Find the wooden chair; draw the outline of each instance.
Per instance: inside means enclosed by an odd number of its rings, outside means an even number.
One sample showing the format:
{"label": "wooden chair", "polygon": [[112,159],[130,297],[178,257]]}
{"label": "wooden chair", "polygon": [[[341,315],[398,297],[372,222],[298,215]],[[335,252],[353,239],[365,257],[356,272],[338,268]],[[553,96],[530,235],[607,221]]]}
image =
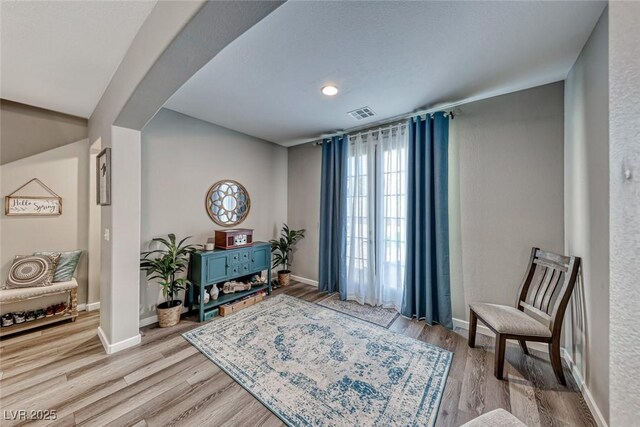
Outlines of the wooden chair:
{"label": "wooden chair", "polygon": [[551,363],[556,377],[561,384],[566,385],[561,361],[560,350],[561,329],[565,312],[577,279],[580,262],[580,257],[569,257],[543,251],[538,248],[532,248],[530,260],[519,291],[515,307],[483,303],[470,303],[470,323],[468,345],[474,347],[478,319],[496,334],[495,355],[495,377],[503,380],[506,339],[518,340],[524,353],[529,355],[526,340],[548,343]]}

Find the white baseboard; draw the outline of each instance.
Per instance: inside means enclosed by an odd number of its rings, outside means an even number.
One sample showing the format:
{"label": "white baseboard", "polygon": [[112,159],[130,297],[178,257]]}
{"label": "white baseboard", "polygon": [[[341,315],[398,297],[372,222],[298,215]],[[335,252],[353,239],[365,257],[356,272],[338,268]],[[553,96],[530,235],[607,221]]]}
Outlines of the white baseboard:
{"label": "white baseboard", "polygon": [[[582,393],[583,397],[593,416],[598,426],[599,427],[608,427],[608,426],[600,410],[597,405],[570,355],[563,346],[561,349],[561,355],[570,369],[573,378]],[[545,343],[528,342],[527,345],[531,348],[548,354],[548,347]],[[476,332],[486,336],[495,337],[495,334],[485,326],[480,323],[478,323]],[[455,328],[469,329],[469,321],[453,318],[454,329]]]}
{"label": "white baseboard", "polygon": [[318,285],[318,281],[302,277],[294,275],[290,275],[291,279],[303,283],[315,286],[317,287]]}
{"label": "white baseboard", "polygon": [[[468,321],[456,318],[452,318],[454,329],[459,328],[469,330],[469,323]],[[489,329],[483,325],[479,322],[477,325],[477,332],[483,335],[488,336],[494,337],[496,335]]]}
{"label": "white baseboard", "polygon": [[562,355],[567,364],[570,368],[572,376],[582,393],[583,397],[595,420],[598,427],[609,427],[602,413],[596,403],[589,389],[586,385],[579,370],[568,351],[563,348],[562,351]]}
{"label": "white baseboard", "polygon": [[101,327],[98,327],[98,335],[107,354],[113,354],[115,353],[136,345],[141,342],[141,335],[139,334],[129,338],[113,344],[109,343],[104,332]]}
{"label": "white baseboard", "polygon": [[157,315],[155,315],[142,319],[140,319],[139,323],[139,327],[144,327],[158,322],[158,318]]}
{"label": "white baseboard", "polygon": [[100,301],[93,303],[87,303],[86,306],[85,310],[88,311],[92,311],[99,310],[100,306]]}
{"label": "white baseboard", "polygon": [[77,306],[77,311],[92,311],[99,310],[100,305],[100,301],[95,303],[79,304]]}

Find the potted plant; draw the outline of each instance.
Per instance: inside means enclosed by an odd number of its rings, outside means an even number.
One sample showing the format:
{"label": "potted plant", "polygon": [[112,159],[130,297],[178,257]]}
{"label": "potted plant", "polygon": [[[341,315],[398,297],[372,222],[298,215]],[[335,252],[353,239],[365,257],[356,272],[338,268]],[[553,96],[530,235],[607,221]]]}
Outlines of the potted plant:
{"label": "potted plant", "polygon": [[176,238],[174,234],[169,234],[168,239],[162,238],[155,238],[151,241],[161,243],[163,248],[141,253],[140,269],[145,272],[148,280],[159,279],[166,302],[157,305],[158,318],[160,327],[169,327],[177,324],[180,320],[182,301],[175,299],[179,291],[186,289],[190,282],[186,277],[175,277],[186,270],[190,254],[197,249],[195,245],[184,245],[185,241],[191,237],[187,237],[176,244]]}
{"label": "potted plant", "polygon": [[290,260],[290,256],[294,249],[298,241],[305,237],[306,229],[296,230],[290,229],[287,224],[284,224],[282,229],[280,238],[276,239],[270,240],[271,250],[273,254],[274,268],[282,265],[283,269],[278,271],[278,284],[281,286],[287,286],[290,281],[290,269],[291,265]]}

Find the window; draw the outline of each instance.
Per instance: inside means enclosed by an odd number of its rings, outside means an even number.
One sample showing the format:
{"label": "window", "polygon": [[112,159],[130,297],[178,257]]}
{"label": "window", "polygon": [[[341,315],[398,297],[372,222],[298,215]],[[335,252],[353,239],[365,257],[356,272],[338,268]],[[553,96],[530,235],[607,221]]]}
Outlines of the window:
{"label": "window", "polygon": [[363,303],[400,309],[404,287],[406,228],[407,149],[408,137],[405,124],[374,132],[369,132],[357,135],[350,142],[347,169],[347,298]]}
{"label": "window", "polygon": [[354,269],[363,270],[369,268],[369,251],[368,247],[369,243],[369,212],[368,208],[369,194],[367,181],[368,179],[368,156],[366,152],[355,156],[350,154],[347,169],[347,206],[348,218],[346,230],[347,236],[347,256],[350,257],[351,263]]}

